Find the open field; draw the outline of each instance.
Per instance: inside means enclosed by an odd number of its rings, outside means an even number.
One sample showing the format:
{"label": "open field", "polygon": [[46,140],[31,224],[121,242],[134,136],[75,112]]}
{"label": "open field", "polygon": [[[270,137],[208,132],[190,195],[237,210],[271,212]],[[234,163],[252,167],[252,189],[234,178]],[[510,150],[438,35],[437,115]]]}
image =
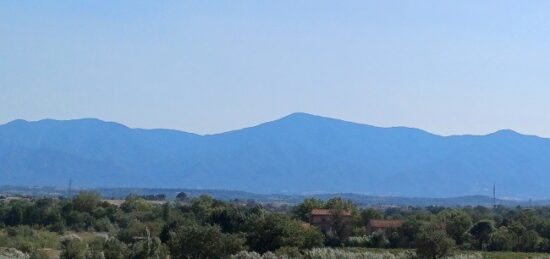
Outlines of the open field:
{"label": "open field", "polygon": [[[454,252],[454,257],[466,259],[471,258],[478,258],[480,257],[486,259],[514,259],[537,258],[550,258],[550,254],[546,253],[532,253],[510,252],[492,252],[484,251],[486,252],[468,251],[459,251]],[[357,252],[370,252],[377,253],[381,254],[388,253],[396,255],[406,253],[414,253],[414,249],[392,249],[370,248],[363,249],[361,248],[349,248],[345,250]]]}
{"label": "open field", "polygon": [[482,252],[483,258],[492,259],[506,259],[525,258],[550,258],[550,254],[544,253],[529,253],[509,252]]}
{"label": "open field", "polygon": [[[454,255],[448,258],[465,259],[475,259],[479,258],[490,259],[510,259],[545,258],[550,258],[550,254],[546,253],[534,253],[512,252],[502,252],[498,251],[492,252],[486,251],[482,252],[474,251],[462,251],[458,250],[454,252]],[[383,255],[391,254],[399,257],[399,255],[410,254],[414,254],[414,249],[391,249],[369,248],[345,248],[345,250],[352,253],[371,253]]]}

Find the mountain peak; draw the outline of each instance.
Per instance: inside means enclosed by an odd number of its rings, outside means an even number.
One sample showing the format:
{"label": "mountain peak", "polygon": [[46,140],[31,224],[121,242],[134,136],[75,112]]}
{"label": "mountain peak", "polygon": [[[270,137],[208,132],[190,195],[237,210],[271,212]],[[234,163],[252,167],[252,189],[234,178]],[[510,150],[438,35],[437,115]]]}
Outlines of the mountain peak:
{"label": "mountain peak", "polygon": [[325,118],[320,116],[307,113],[301,112],[294,112],[296,113],[292,113],[282,118],[283,119],[310,119],[321,118]]}
{"label": "mountain peak", "polygon": [[334,118],[321,116],[302,112],[296,112],[279,119],[266,123],[265,124],[271,125],[275,124],[279,125],[283,124],[284,125],[290,125],[295,126],[302,127],[306,125],[315,127],[316,126],[328,126],[332,127],[336,125],[359,125],[363,126],[370,127],[369,125],[352,122]]}
{"label": "mountain peak", "polygon": [[22,125],[27,123],[29,122],[23,119],[18,119],[11,121],[5,124],[8,125]]}
{"label": "mountain peak", "polygon": [[498,136],[518,136],[523,135],[513,130],[509,129],[501,129],[503,130],[499,130],[489,135]]}

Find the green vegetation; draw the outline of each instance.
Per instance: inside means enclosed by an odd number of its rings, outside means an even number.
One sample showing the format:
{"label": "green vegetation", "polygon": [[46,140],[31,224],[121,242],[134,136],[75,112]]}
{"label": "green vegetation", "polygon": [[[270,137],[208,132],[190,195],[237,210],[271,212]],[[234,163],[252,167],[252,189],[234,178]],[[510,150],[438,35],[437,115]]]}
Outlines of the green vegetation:
{"label": "green vegetation", "polygon": [[[535,257],[539,253],[550,252],[550,207],[526,208],[498,207],[494,209],[483,207],[446,208],[438,207],[417,208],[413,207],[391,208],[380,210],[369,208],[358,208],[350,201],[338,198],[328,200],[308,199],[294,207],[262,206],[252,202],[223,202],[207,196],[192,197],[182,194],[174,201],[159,203],[157,197],[129,196],[121,203],[103,201],[98,194],[91,192],[82,192],[72,199],[54,198],[30,199],[16,199],[0,202],[0,259],[2,251],[27,258],[137,259],[146,258],[440,258],[521,258]],[[332,213],[329,218],[330,230],[323,233],[308,223],[312,209],[324,209]],[[368,223],[373,220],[398,220],[402,223],[401,227],[369,230]]]}

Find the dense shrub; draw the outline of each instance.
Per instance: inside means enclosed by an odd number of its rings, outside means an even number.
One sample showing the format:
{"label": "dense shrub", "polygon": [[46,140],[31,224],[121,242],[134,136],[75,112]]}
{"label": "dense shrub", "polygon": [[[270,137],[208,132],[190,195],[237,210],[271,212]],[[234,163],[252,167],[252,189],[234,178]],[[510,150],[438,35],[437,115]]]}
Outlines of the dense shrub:
{"label": "dense shrub", "polygon": [[405,252],[394,254],[387,252],[380,252],[380,253],[364,251],[353,251],[340,249],[322,248],[317,249],[313,249],[305,252],[303,258],[308,259],[335,259],[339,258],[344,259],[410,259],[414,258],[414,253]]}
{"label": "dense shrub", "polygon": [[35,230],[28,226],[22,225],[23,226],[9,227],[4,231],[0,231],[0,247],[8,247],[15,248],[24,252],[28,253],[41,248],[60,248],[59,236],[55,233],[43,230]]}
{"label": "dense shrub", "polygon": [[434,259],[449,255],[450,254],[454,244],[454,240],[448,237],[445,231],[439,226],[434,224],[430,224],[423,227],[420,232],[416,241],[416,251],[417,255],[421,258]]}
{"label": "dense shrub", "polygon": [[346,240],[345,245],[349,247],[366,247],[370,245],[370,241],[369,237],[365,236],[353,236],[355,237],[350,237]]}
{"label": "dense shrub", "polygon": [[27,254],[14,248],[10,248],[4,249],[0,248],[0,259],[30,259],[30,256]]}
{"label": "dense shrub", "polygon": [[87,244],[83,241],[79,239],[68,239],[63,242],[63,247],[62,252],[60,256],[60,259],[86,259],[87,251],[88,253],[88,248]]}
{"label": "dense shrub", "polygon": [[208,225],[204,226],[198,225],[186,225],[178,227],[169,233],[169,237],[167,243],[170,254],[173,258],[220,258],[224,256],[228,256],[236,253],[244,249],[243,247],[245,240],[238,235],[222,233],[218,226],[212,226]]}

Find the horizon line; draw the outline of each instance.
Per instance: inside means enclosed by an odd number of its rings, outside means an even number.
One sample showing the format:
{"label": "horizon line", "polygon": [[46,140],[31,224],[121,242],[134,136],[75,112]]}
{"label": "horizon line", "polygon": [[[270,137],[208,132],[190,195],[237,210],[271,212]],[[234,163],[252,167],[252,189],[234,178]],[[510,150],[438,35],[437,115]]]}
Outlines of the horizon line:
{"label": "horizon line", "polygon": [[461,137],[465,136],[478,137],[482,137],[502,133],[510,133],[530,137],[535,137],[543,139],[550,139],[550,137],[546,137],[534,134],[524,133],[518,131],[510,128],[505,128],[486,133],[478,134],[465,133],[455,134],[440,134],[416,127],[404,126],[382,126],[352,121],[310,113],[302,112],[293,112],[285,116],[248,126],[240,128],[213,133],[202,134],[179,129],[167,128],[154,128],[132,127],[116,121],[102,119],[95,117],[88,117],[65,119],[45,118],[36,120],[16,119],[0,124],[0,127],[19,122],[30,123],[37,123],[47,121],[64,122],[79,121],[92,120],[119,125],[132,130],[158,130],[175,131],[204,137],[224,134],[253,128],[279,121],[295,116],[303,115],[312,118],[331,120],[363,126],[372,127],[383,129],[408,129],[420,131],[432,135],[445,138],[450,137]]}

